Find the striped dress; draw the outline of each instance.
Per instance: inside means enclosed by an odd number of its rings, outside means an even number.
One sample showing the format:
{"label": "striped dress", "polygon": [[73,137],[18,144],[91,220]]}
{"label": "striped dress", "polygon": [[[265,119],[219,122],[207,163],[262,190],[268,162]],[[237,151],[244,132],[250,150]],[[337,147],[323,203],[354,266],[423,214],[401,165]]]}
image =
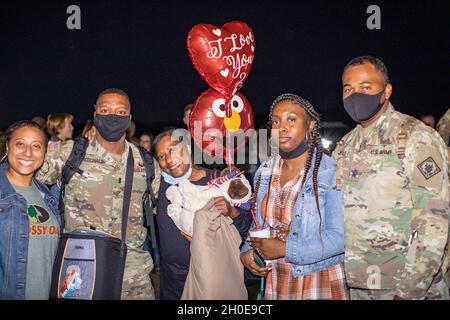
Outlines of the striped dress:
{"label": "striped dress", "polygon": [[[346,283],[343,263],[338,264],[321,271],[301,276],[294,276],[291,272],[291,268],[292,264],[286,262],[284,258],[282,258],[272,261],[272,269],[267,276],[265,294],[265,300],[349,300],[349,292]],[[302,173],[284,185],[282,189],[280,186],[280,179],[283,160],[279,158],[278,162],[275,166],[270,185],[269,191],[264,200],[262,207],[266,222],[275,229],[277,229],[276,236],[287,235],[288,233],[294,206],[300,191],[303,177]]]}

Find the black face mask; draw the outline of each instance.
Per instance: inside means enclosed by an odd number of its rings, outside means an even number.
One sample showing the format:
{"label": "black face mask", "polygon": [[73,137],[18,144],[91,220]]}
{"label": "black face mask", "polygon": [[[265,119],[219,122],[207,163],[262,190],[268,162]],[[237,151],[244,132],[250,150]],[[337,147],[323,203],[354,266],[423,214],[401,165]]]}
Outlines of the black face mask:
{"label": "black face mask", "polygon": [[106,141],[113,142],[117,141],[125,134],[126,130],[130,127],[131,121],[131,117],[129,116],[107,115],[103,115],[95,114],[94,119],[94,124],[96,128],[100,134]]}
{"label": "black face mask", "polygon": [[289,152],[285,152],[280,149],[279,150],[279,154],[281,158],[286,160],[296,158],[305,153],[308,148],[308,139],[305,137],[301,143],[293,150]]}
{"label": "black face mask", "polygon": [[354,93],[343,100],[344,107],[349,115],[355,122],[360,123],[366,121],[370,119],[377,114],[382,107],[384,103],[380,103],[380,99],[384,92],[384,89],[380,93],[373,95],[366,94],[362,93]]}

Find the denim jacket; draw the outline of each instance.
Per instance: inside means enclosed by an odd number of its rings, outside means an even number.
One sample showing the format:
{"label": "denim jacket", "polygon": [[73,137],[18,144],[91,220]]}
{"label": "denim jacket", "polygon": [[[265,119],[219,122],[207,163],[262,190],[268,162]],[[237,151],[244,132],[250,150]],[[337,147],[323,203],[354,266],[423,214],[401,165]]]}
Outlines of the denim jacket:
{"label": "denim jacket", "polygon": [[[16,192],[7,178],[5,173],[8,167],[8,163],[4,163],[0,165],[0,300],[5,299],[17,299],[21,300],[25,299],[25,294],[27,267],[28,242],[29,238],[29,220],[27,210],[27,204],[25,198]],[[57,199],[53,196],[45,185],[33,178],[33,181],[42,194],[44,201],[56,218],[59,224],[61,224],[60,217],[57,206]]]}
{"label": "denim jacket", "polygon": [[[298,276],[320,271],[342,262],[344,257],[343,197],[340,191],[335,190],[336,164],[332,158],[324,154],[321,161],[318,173],[318,196],[322,223],[316,205],[313,184],[313,165],[309,171],[302,191],[295,204],[295,214],[291,220],[289,235],[286,242],[286,250],[285,261],[292,264],[291,272],[294,276]],[[261,175],[261,180],[257,196],[257,206],[256,215],[259,225],[263,223],[260,210],[262,201],[268,192],[273,166],[277,159],[272,157],[260,166],[255,175],[255,185]],[[252,248],[247,241],[241,248],[241,252],[246,252]],[[315,154],[311,163],[314,164]]]}

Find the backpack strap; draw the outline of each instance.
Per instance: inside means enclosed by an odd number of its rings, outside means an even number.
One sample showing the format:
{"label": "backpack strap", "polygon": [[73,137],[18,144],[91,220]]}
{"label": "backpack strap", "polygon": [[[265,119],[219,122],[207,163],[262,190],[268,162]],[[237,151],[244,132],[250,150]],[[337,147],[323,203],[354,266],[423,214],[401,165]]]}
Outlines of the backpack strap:
{"label": "backpack strap", "polygon": [[397,155],[400,160],[403,160],[405,156],[405,152],[408,139],[413,128],[416,122],[416,119],[412,117],[408,116],[406,120],[403,121],[401,125],[400,130],[397,136]]}
{"label": "backpack strap", "polygon": [[144,213],[144,225],[150,229],[150,235],[152,247],[154,249],[157,247],[155,222],[154,220],[153,209],[156,205],[156,198],[153,192],[152,183],[155,177],[155,173],[154,162],[153,158],[143,147],[137,147],[143,160],[144,165],[146,173],[146,178],[147,184],[146,190],[143,197]]}
{"label": "backpack strap", "polygon": [[67,185],[75,173],[83,174],[83,170],[80,169],[80,166],[84,159],[86,155],[86,151],[89,144],[89,140],[83,137],[79,137],[79,138],[75,140],[74,145],[70,154],[62,170],[61,181],[62,185]]}
{"label": "backpack strap", "polygon": [[152,205],[152,210],[156,205],[156,198],[153,192],[152,185],[155,175],[154,160],[152,156],[143,148],[139,146],[138,145],[138,149],[143,160],[144,165],[146,173],[147,187],[145,192],[145,196],[150,198]]}
{"label": "backpack strap", "polygon": [[129,147],[129,152],[127,160],[125,181],[124,190],[123,204],[122,211],[121,237],[122,242],[121,245],[121,250],[120,254],[122,258],[125,257],[126,249],[126,238],[127,224],[132,190],[134,170],[134,160],[133,153],[131,147]]}
{"label": "backpack strap", "polygon": [[63,227],[64,225],[64,204],[65,186],[68,184],[75,173],[79,173],[81,176],[84,172],[79,168],[84,159],[86,155],[86,151],[89,144],[89,140],[83,137],[78,137],[75,141],[71,152],[69,156],[62,169],[60,190],[59,209],[61,214],[62,222]]}

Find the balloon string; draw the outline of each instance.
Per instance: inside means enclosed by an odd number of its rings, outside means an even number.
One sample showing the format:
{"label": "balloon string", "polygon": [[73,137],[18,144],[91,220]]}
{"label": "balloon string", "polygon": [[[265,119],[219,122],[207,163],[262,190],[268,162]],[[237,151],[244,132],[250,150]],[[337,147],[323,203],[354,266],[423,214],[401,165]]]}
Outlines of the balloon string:
{"label": "balloon string", "polygon": [[228,167],[229,171],[231,171],[234,165],[233,160],[231,157],[231,155],[229,155],[228,163]]}
{"label": "balloon string", "polygon": [[229,171],[231,172],[231,171],[234,166],[234,162],[232,157],[232,153],[230,148],[231,146],[231,138],[229,133],[227,131],[226,136],[226,162],[228,166]]}
{"label": "balloon string", "polygon": [[257,220],[256,216],[255,209],[252,208],[250,211],[251,211],[252,217],[253,220],[257,229],[260,229],[260,226]]}

